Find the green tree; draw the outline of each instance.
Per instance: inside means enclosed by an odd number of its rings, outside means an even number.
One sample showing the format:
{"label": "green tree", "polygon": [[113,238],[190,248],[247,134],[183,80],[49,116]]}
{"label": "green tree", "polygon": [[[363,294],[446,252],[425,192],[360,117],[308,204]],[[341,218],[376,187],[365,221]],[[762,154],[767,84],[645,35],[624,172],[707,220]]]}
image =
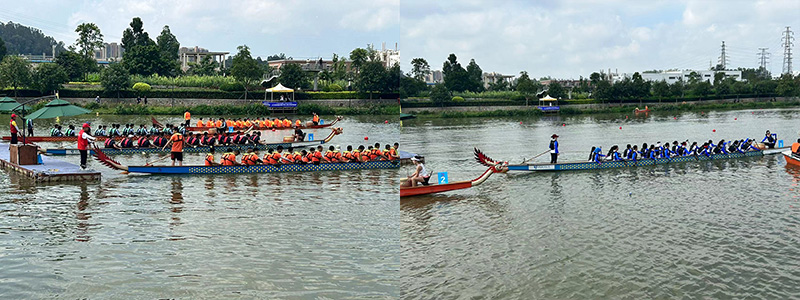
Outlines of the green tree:
{"label": "green tree", "polygon": [[754,84],[753,91],[758,96],[763,96],[773,94],[777,91],[776,90],[778,84],[776,81],[772,80],[762,80]]}
{"label": "green tree", "polygon": [[67,74],[63,68],[59,65],[54,63],[46,63],[38,66],[33,73],[33,87],[37,90],[44,94],[49,91],[58,90],[62,84],[68,82],[69,79]]}
{"label": "green tree", "polygon": [[15,98],[17,94],[17,88],[27,86],[30,84],[31,76],[31,70],[30,63],[22,57],[16,56],[5,56],[0,64],[0,82],[4,86],[9,87],[13,87]]}
{"label": "green tree", "polygon": [[372,98],[372,93],[386,90],[387,86],[386,84],[388,75],[381,62],[374,61],[370,61],[363,64],[361,72],[357,74],[355,85],[357,90],[361,92],[369,93],[371,100]]}
{"label": "green tree", "polygon": [[732,94],[732,90],[733,84],[736,82],[733,78],[729,77],[725,77],[716,84],[714,86],[714,91],[716,94],[721,96],[726,95]]}
{"label": "green tree", "polygon": [[411,73],[414,79],[420,80],[424,80],[425,76],[431,73],[430,66],[427,61],[423,58],[415,58],[411,60],[412,68]]}
{"label": "green tree", "polygon": [[79,36],[76,42],[76,47],[81,51],[78,53],[86,57],[94,57],[95,51],[103,47],[103,36],[99,28],[96,24],[92,23],[83,23],[78,25],[75,31]]}
{"label": "green tree", "polygon": [[299,65],[295,64],[284,64],[281,68],[281,73],[279,77],[279,82],[283,85],[290,88],[295,89],[306,89],[310,88],[309,76],[305,73]]}
{"label": "green tree", "polygon": [[97,70],[97,62],[92,58],[81,55],[73,51],[63,51],[56,56],[55,63],[61,66],[68,76],[69,80],[76,81],[80,81],[84,79],[84,75],[90,72],[93,72]]}
{"label": "green tree", "polygon": [[349,56],[351,61],[351,65],[354,69],[357,75],[360,71],[362,66],[368,61],[369,53],[366,49],[361,48],[357,48],[352,50]]}
{"label": "green tree", "polygon": [[605,80],[599,80],[595,86],[595,91],[593,94],[594,98],[603,101],[609,101],[613,100],[613,93],[611,84]]}
{"label": "green tree", "polygon": [[143,23],[139,17],[135,17],[130,24],[130,28],[125,29],[121,41],[121,45],[126,51],[136,46],[146,46],[151,44],[154,42],[149,38],[149,34],[143,30]]}
{"label": "green tree", "polygon": [[672,96],[677,97],[683,97],[686,89],[684,82],[680,80],[670,85],[670,92]]}
{"label": "green tree", "polygon": [[245,98],[247,98],[247,90],[252,84],[263,77],[264,71],[252,57],[248,46],[242,45],[237,47],[238,53],[233,57],[230,72],[234,78],[245,86]]}
{"label": "green tree", "polygon": [[412,77],[406,76],[402,76],[400,80],[400,85],[399,89],[400,97],[404,99],[410,97],[418,96],[421,92],[427,89],[427,85],[424,81],[416,79]]}
{"label": "green tree", "polygon": [[707,81],[702,81],[696,84],[695,84],[693,88],[692,89],[693,94],[697,96],[704,97],[705,97],[711,93],[711,84]]}
{"label": "green tree", "polygon": [[653,95],[657,97],[658,97],[659,101],[660,102],[662,98],[667,97],[670,95],[670,87],[668,83],[664,80],[663,80],[655,82],[652,86],[653,94]]}
{"label": "green tree", "polygon": [[558,99],[565,98],[566,94],[565,90],[560,83],[554,80],[548,85],[548,94],[552,97]]}
{"label": "green tree", "polygon": [[506,91],[510,88],[509,87],[508,81],[507,81],[502,78],[496,78],[494,82],[489,83],[489,85],[488,90],[493,91]]}
{"label": "green tree", "polygon": [[451,53],[448,58],[443,64],[444,83],[449,91],[460,92],[467,91],[470,87],[469,76],[467,72],[460,64],[457,60],[456,55]]}
{"label": "green tree", "polygon": [[752,89],[751,85],[745,82],[741,81],[736,81],[732,86],[732,90],[735,94],[740,95],[745,95],[750,94],[752,93]]}
{"label": "green tree", "polygon": [[6,48],[5,43],[1,37],[0,39],[0,62],[4,58],[7,53],[7,49]]}
{"label": "green tree", "polygon": [[474,59],[471,59],[466,69],[467,75],[469,82],[469,86],[468,90],[475,92],[480,92],[484,91],[484,87],[482,78],[483,74],[482,70],[475,61]]}
{"label": "green tree", "polygon": [[190,63],[189,73],[193,75],[208,76],[216,75],[216,69],[218,65],[211,56],[204,56],[199,63]]}
{"label": "green tree", "polygon": [[119,97],[119,92],[125,90],[130,84],[130,74],[123,64],[115,63],[104,69],[101,74],[101,83],[105,91],[109,93],[116,93],[117,97]]}
{"label": "green tree", "polygon": [[334,53],[332,59],[331,76],[331,80],[344,80],[347,76],[347,67],[345,59],[341,59],[338,55]]}
{"label": "green tree", "polygon": [[451,101],[451,96],[450,92],[444,84],[437,84],[431,89],[430,98],[433,103],[442,105],[447,102]]}
{"label": "green tree", "polygon": [[631,96],[641,99],[642,98],[650,96],[650,82],[644,81],[642,76],[637,71],[632,75],[631,86]]}
{"label": "green tree", "polygon": [[180,44],[176,37],[171,32],[169,26],[165,25],[156,40],[159,51],[159,55],[161,62],[158,73],[162,75],[173,76],[177,75],[179,71],[180,65],[178,60]]}
{"label": "green tree", "polygon": [[778,80],[775,90],[776,93],[781,96],[797,96],[799,90],[800,92],[800,87],[798,87],[798,83],[792,75],[793,74],[783,74]]}
{"label": "green tree", "polygon": [[525,71],[520,71],[520,77],[517,81],[516,89],[521,95],[525,97],[526,101],[526,107],[528,104],[529,99],[537,93],[539,88],[538,86],[538,82],[534,83],[534,81],[530,79],[529,74]]}
{"label": "green tree", "polygon": [[161,61],[158,47],[154,44],[150,44],[146,46],[134,46],[130,49],[126,48],[126,50],[123,54],[123,59],[122,64],[133,74],[147,76],[158,73],[161,69]]}

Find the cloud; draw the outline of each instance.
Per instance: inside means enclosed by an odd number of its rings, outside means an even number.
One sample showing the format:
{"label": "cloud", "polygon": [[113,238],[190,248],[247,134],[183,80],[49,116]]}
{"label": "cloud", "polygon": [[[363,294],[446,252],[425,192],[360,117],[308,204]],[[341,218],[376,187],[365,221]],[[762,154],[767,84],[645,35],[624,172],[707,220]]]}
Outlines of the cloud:
{"label": "cloud", "polygon": [[535,2],[515,1],[470,2],[465,4],[460,1],[421,1],[404,1],[401,7],[401,47],[404,69],[410,69],[410,59],[423,56],[435,68],[439,67],[449,53],[455,53],[463,64],[473,57],[484,71],[517,74],[524,69],[534,76],[553,76],[565,78],[584,77],[595,71],[611,69],[627,72],[674,68],[708,68],[709,61],[716,64],[721,42],[726,40],[731,66],[755,67],[757,47],[771,47],[775,58],[781,31],[786,26],[800,27],[797,18],[785,11],[800,11],[800,1],[732,1],[710,0],[658,1],[582,1],[576,0]]}

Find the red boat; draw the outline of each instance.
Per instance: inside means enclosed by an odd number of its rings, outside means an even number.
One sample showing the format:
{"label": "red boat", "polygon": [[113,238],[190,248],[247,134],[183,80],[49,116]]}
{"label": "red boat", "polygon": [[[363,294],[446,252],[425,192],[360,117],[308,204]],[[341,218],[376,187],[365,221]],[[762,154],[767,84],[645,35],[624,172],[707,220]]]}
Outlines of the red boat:
{"label": "red boat", "polygon": [[791,150],[790,150],[782,152],[782,153],[787,163],[787,165],[791,165],[796,167],[800,167],[800,156],[793,154]]}
{"label": "red boat", "polygon": [[455,190],[464,189],[480,185],[494,173],[504,173],[508,170],[507,168],[508,162],[499,162],[487,157],[478,149],[474,149],[475,158],[480,163],[489,167],[486,171],[478,177],[472,180],[455,182],[446,184],[438,184],[424,185],[413,187],[400,187],[400,197],[406,197],[431,194]]}
{"label": "red boat", "polygon": [[[58,137],[54,136],[34,136],[30,137],[25,137],[25,143],[32,142],[77,142],[77,136],[62,136]],[[100,136],[96,137],[97,141],[105,141],[107,137]],[[5,140],[11,140],[11,136],[3,136],[2,139]],[[114,140],[120,140],[124,138],[120,136],[116,136]],[[21,142],[23,139],[23,137],[18,138]]]}
{"label": "red boat", "polygon": [[[301,126],[300,129],[317,129],[329,127],[335,124],[342,119],[342,116],[338,116],[335,120],[328,124],[319,125]],[[297,127],[268,127],[270,128],[255,126],[254,125],[253,130],[273,130],[271,129],[280,130],[293,130]],[[187,127],[187,131],[206,131],[213,128],[218,128],[216,127],[209,127],[205,126],[201,127],[195,126],[191,126]],[[151,121],[154,127],[155,126],[160,128],[164,126],[153,117],[151,117]],[[244,130],[249,129],[249,127],[234,127],[234,130]]]}

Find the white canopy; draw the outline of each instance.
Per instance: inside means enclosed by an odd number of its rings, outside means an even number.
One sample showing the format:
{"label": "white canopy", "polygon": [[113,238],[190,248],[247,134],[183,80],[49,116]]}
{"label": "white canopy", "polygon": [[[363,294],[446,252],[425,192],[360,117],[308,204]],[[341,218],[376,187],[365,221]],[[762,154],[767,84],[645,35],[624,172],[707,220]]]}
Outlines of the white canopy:
{"label": "white canopy", "polygon": [[557,101],[557,99],[552,97],[551,97],[549,94],[539,100],[543,101]]}
{"label": "white canopy", "polygon": [[265,89],[265,101],[267,97],[266,96],[268,91],[270,94],[270,100],[274,99],[271,97],[275,94],[272,94],[276,92],[283,93],[287,93],[291,91],[292,95],[291,99],[294,99],[294,90],[286,87],[279,83],[277,85],[271,88],[267,89]]}
{"label": "white canopy", "polygon": [[286,87],[279,83],[276,86],[265,90],[267,91],[265,92],[294,92],[294,90]]}

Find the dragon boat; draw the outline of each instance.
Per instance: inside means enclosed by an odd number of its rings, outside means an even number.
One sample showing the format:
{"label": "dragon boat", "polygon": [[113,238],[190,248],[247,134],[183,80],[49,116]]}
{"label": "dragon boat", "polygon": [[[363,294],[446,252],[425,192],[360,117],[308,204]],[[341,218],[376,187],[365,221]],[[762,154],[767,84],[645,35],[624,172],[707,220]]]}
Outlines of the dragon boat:
{"label": "dragon boat", "polygon": [[174,166],[158,166],[154,165],[132,166],[123,165],[107,156],[103,151],[95,147],[94,152],[94,157],[103,164],[113,169],[121,170],[127,173],[164,174],[243,174],[266,173],[289,172],[309,172],[332,171],[357,170],[366,169],[396,169],[400,167],[399,162],[387,161],[352,162],[340,163],[300,164],[266,165],[244,165],[226,166],[218,165],[214,166],[196,165]]}
{"label": "dragon boat", "polygon": [[589,162],[585,161],[576,161],[553,164],[545,163],[521,164],[512,164],[508,165],[508,171],[515,171],[553,172],[562,171],[593,170],[603,169],[624,168],[690,162],[735,159],[747,157],[758,157],[766,155],[778,154],[787,149],[787,147],[782,148],[753,150],[742,153],[714,154],[709,156],[703,155],[681,156],[669,158],[643,159],[632,161],[628,160],[616,161]]}
{"label": "dragon boat", "polygon": [[798,155],[794,154],[791,150],[789,150],[781,152],[787,164],[796,167],[800,167],[800,155]]}
{"label": "dragon boat", "polygon": [[[29,142],[33,143],[38,142],[77,142],[77,136],[30,136],[25,138],[25,143]],[[95,138],[98,141],[104,141],[109,137],[99,136]],[[7,141],[11,140],[11,136],[3,136],[2,139]],[[114,139],[117,140],[121,140],[124,138],[121,136],[115,136]],[[22,141],[24,137],[18,137],[19,140]]]}
{"label": "dragon boat", "polygon": [[471,180],[461,181],[444,184],[425,184],[414,187],[400,187],[400,197],[407,197],[431,194],[469,188],[480,185],[488,179],[493,173],[504,173],[508,171],[507,166],[508,162],[501,162],[493,160],[485,155],[475,147],[474,152],[475,160],[489,168],[478,177]]}
{"label": "dragon boat", "polygon": [[[228,149],[243,151],[252,148],[261,151],[271,149],[275,149],[281,146],[285,149],[290,147],[299,148],[321,145],[329,142],[337,135],[342,133],[342,128],[332,128],[331,132],[325,139],[316,141],[291,142],[271,143],[255,145],[251,144],[239,145],[218,145],[214,147],[219,151]],[[108,155],[129,154],[152,153],[170,153],[170,148],[163,149],[160,147],[155,147],[151,148],[124,148],[120,149],[110,148],[102,149]],[[80,155],[78,148],[41,148],[40,152],[51,155]],[[210,146],[184,146],[183,153],[204,153],[209,151]],[[90,149],[90,155],[94,155],[94,151]]]}
{"label": "dragon boat", "polygon": [[[314,125],[309,125],[301,126],[300,129],[317,129],[326,128],[332,126],[342,119],[342,116],[337,116],[335,120],[328,124]],[[186,127],[187,131],[206,131],[212,129],[216,129],[221,132],[225,132],[228,128],[224,126],[222,127],[211,127],[203,126],[201,127],[195,126]],[[296,127],[268,127],[253,126],[251,130],[293,130],[298,128]],[[151,121],[154,127],[155,126],[160,128],[164,126],[152,116]],[[251,127],[234,127],[234,130],[245,130]]]}

